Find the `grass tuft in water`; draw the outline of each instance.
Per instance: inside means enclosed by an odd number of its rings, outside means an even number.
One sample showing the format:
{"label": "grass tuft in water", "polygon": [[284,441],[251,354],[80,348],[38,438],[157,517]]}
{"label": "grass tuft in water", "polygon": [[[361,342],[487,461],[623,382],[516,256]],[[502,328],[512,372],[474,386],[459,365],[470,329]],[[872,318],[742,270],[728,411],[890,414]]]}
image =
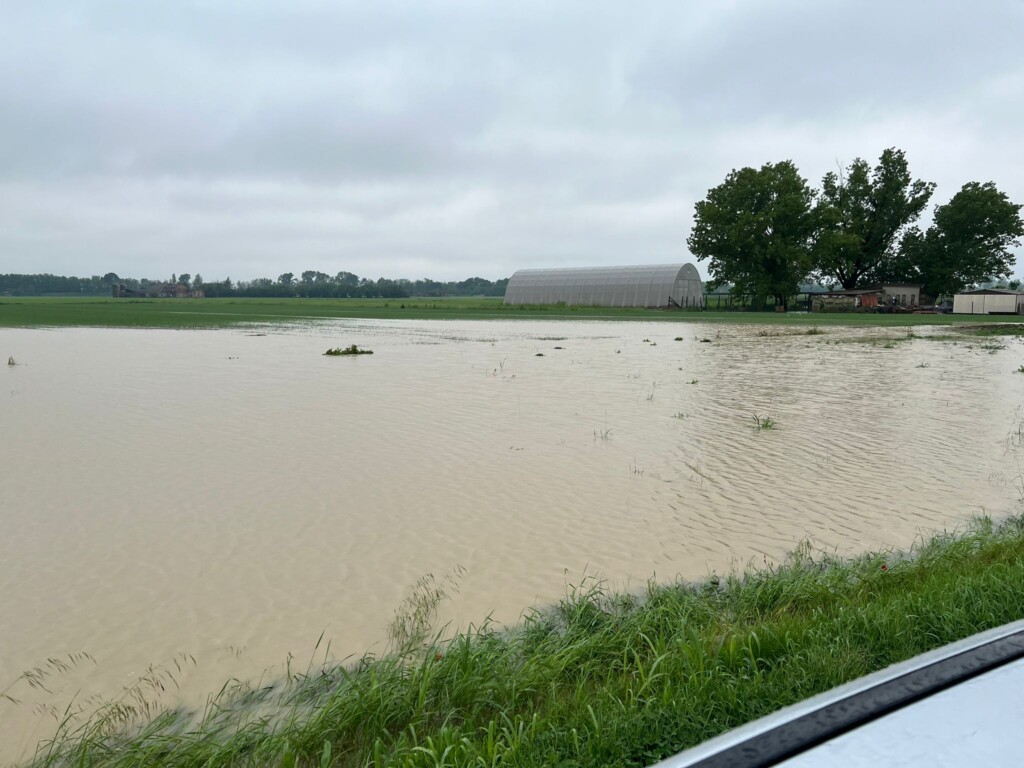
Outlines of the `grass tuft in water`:
{"label": "grass tuft in water", "polygon": [[351,346],[343,348],[340,347],[327,350],[323,355],[330,356],[338,356],[365,355],[374,354],[373,350],[359,348],[356,344],[352,344]]}
{"label": "grass tuft in water", "polygon": [[777,423],[771,416],[760,416],[753,413],[752,418],[754,422],[754,429],[758,431],[765,430],[771,430],[776,429]]}

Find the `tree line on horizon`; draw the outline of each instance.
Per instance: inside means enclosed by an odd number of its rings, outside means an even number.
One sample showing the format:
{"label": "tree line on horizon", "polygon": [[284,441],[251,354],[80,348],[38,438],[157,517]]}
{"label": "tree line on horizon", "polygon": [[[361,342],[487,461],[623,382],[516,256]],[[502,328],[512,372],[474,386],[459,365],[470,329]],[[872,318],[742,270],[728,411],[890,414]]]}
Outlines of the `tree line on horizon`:
{"label": "tree line on horizon", "polygon": [[170,280],[122,277],[112,272],[86,278],[41,274],[0,274],[0,295],[21,296],[65,295],[109,296],[112,284],[120,284],[135,290],[168,283],[202,291],[206,297],[268,297],[327,298],[391,298],[469,296],[503,296],[509,278],[492,281],[477,276],[459,281],[437,281],[426,278],[417,280],[379,278],[375,281],[344,270],[333,276],[314,270],[307,270],[297,276],[290,272],[282,273],[276,280],[267,278],[233,282],[230,278],[218,281],[205,281],[200,274],[181,273],[172,275]]}
{"label": "tree line on horizon", "polygon": [[780,307],[808,280],[849,289],[884,283],[920,283],[923,294],[935,299],[948,296],[975,284],[1011,276],[1024,225],[1019,214],[1022,206],[1014,203],[992,183],[966,182],[947,204],[934,207],[932,224],[923,231],[917,224],[937,185],[911,177],[904,151],[892,147],[883,151],[874,169],[861,157],[838,171],[825,174],[820,189],[812,189],[791,160],[734,170],[695,207],[694,227],[686,243],[698,261],[708,261],[709,289],[731,284],[733,294],[774,299]]}

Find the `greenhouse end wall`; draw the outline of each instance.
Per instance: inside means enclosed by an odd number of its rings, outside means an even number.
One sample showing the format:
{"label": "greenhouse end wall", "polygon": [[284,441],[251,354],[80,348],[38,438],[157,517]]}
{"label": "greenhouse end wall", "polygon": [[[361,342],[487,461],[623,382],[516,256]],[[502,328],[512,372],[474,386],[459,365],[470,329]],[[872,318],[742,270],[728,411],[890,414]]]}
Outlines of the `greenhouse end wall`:
{"label": "greenhouse end wall", "polygon": [[504,304],[564,304],[573,306],[640,307],[668,307],[674,302],[682,307],[700,307],[703,301],[703,286],[696,268],[693,264],[679,263],[662,265],[560,269],[529,269],[516,271],[509,280],[504,299]]}

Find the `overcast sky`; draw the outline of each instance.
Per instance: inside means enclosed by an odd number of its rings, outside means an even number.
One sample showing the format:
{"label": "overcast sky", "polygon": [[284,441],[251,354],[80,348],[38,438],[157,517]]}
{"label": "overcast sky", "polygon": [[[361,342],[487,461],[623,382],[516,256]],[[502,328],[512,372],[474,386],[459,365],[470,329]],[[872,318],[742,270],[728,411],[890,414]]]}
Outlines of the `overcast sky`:
{"label": "overcast sky", "polygon": [[732,169],[791,158],[816,187],[824,173],[859,156],[873,161],[889,145],[905,149],[914,176],[939,184],[933,203],[946,202],[967,180],[993,181],[1015,201],[1024,203],[1024,4],[1018,0],[955,2],[769,0],[632,2],[581,1],[449,2],[366,0],[105,1],[0,0],[0,271],[167,277],[173,272],[239,280],[313,269],[372,277],[499,278],[525,267],[639,264],[685,260],[694,205]]}

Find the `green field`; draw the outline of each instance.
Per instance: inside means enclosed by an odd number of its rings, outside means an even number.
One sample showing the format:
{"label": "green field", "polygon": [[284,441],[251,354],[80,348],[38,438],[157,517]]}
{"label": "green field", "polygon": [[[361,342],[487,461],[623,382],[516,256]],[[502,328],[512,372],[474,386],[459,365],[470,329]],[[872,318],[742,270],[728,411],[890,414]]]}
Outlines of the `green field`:
{"label": "green field", "polygon": [[34,327],[79,326],[146,328],[215,328],[254,323],[286,323],[332,318],[419,319],[457,320],[568,319],[639,320],[673,322],[711,322],[838,326],[889,326],[977,324],[981,322],[1020,322],[1020,318],[938,315],[897,315],[825,313],[812,315],[795,313],[668,311],[630,308],[543,306],[504,306],[500,298],[388,299],[258,299],[254,298],[170,299],[48,298],[0,298],[0,327]]}
{"label": "green field", "polygon": [[969,531],[921,542],[911,553],[881,552],[843,561],[802,548],[785,565],[692,584],[653,585],[642,595],[610,594],[595,583],[572,589],[560,605],[528,614],[518,627],[501,632],[487,623],[444,641],[431,634],[429,620],[445,585],[426,579],[395,620],[391,653],[324,668],[315,665],[276,684],[227,685],[200,716],[177,710],[156,714],[145,706],[145,684],[110,704],[85,725],[68,721],[53,743],[43,746],[35,763],[41,766],[424,766],[644,766],[740,724],[906,658],[1024,616],[1024,516],[997,527],[982,519]]}

